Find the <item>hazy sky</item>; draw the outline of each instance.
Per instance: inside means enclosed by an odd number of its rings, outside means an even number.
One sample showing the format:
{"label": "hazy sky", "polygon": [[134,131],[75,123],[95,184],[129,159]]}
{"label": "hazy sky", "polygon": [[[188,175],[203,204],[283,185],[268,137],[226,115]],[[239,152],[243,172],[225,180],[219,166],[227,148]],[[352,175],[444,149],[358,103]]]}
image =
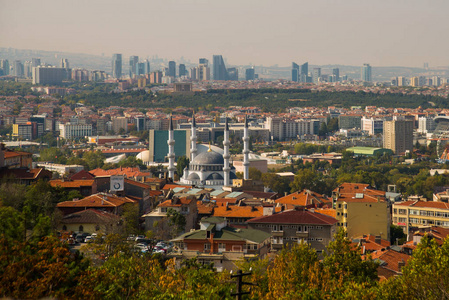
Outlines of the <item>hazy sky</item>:
{"label": "hazy sky", "polygon": [[300,63],[358,65],[369,63],[373,66],[402,66],[421,67],[425,61],[431,66],[449,66],[449,0],[242,0],[126,0],[37,0],[0,0],[0,47],[5,47],[111,55],[115,53],[123,53],[125,57],[135,54],[144,57],[156,55],[170,59],[177,59],[182,56],[196,62],[199,57],[211,58],[213,54],[222,54],[230,64],[255,64],[287,66],[293,61]]}

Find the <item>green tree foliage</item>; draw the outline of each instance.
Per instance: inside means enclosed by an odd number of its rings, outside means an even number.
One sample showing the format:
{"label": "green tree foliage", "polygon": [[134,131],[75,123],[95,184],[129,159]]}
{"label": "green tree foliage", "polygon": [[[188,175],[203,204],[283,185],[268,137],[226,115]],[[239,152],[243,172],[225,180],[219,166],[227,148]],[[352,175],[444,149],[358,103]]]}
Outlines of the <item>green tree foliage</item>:
{"label": "green tree foliage", "polygon": [[124,205],[122,217],[124,220],[125,232],[127,235],[132,234],[139,234],[141,230],[139,226],[139,218],[140,216],[139,211],[139,207],[140,206],[129,203]]}
{"label": "green tree foliage", "polygon": [[177,161],[177,167],[176,165],[177,171],[177,173],[179,177],[182,177],[183,175],[184,168],[188,166],[189,164],[189,159],[184,155],[182,156],[180,156]]}
{"label": "green tree foliage", "polygon": [[25,231],[23,219],[22,215],[15,209],[11,207],[4,207],[0,206],[0,239],[3,239],[11,241],[23,241],[25,236]]}
{"label": "green tree foliage", "polygon": [[186,221],[186,219],[184,215],[177,211],[171,208],[170,207],[167,211],[168,223],[169,225],[172,229],[172,234],[174,237],[176,236],[180,233],[185,231]]}
{"label": "green tree foliage", "polygon": [[266,173],[262,174],[262,183],[263,181],[265,187],[268,187],[274,191],[282,195],[283,195],[290,192],[290,181],[288,178],[280,176],[274,173]]}

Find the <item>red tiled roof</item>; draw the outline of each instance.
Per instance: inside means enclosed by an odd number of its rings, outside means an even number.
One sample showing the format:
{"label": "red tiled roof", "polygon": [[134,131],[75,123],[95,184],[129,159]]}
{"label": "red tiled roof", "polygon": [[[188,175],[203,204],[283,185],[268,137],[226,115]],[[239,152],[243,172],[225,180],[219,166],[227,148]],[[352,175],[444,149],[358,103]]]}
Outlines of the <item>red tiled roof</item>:
{"label": "red tiled roof", "polygon": [[93,185],[95,181],[93,179],[89,180],[78,180],[68,181],[64,181],[60,179],[55,179],[57,180],[50,180],[49,182],[52,187],[61,186],[59,187],[68,188],[79,188],[82,186],[91,186]]}
{"label": "red tiled roof", "polygon": [[167,184],[161,189],[166,190],[168,190],[173,189],[178,187],[191,188],[191,186],[187,185],[170,184]]}
{"label": "red tiled roof", "polygon": [[449,203],[432,201],[404,201],[406,202],[396,203],[393,205],[398,206],[404,206],[422,208],[426,208],[424,207],[432,208],[445,209],[449,209]]}
{"label": "red tiled roof", "polygon": [[386,263],[381,266],[395,272],[400,272],[399,265],[398,263],[403,261],[406,265],[407,261],[412,257],[410,255],[400,252],[395,251],[391,249],[387,249],[389,250],[379,251],[373,252],[371,255],[372,259],[379,259]]}
{"label": "red tiled roof", "polygon": [[120,217],[111,213],[94,209],[89,209],[67,215],[62,218],[61,223],[66,224],[88,224],[109,223],[115,221],[119,221]]}
{"label": "red tiled roof", "polygon": [[335,218],[308,210],[290,210],[267,216],[263,216],[249,220],[248,223],[266,223],[289,224],[305,224],[328,225],[332,225],[338,222]]}
{"label": "red tiled roof", "polygon": [[94,179],[95,177],[94,175],[89,172],[85,170],[82,170],[76,173],[71,176],[70,177],[71,180],[88,179]]}
{"label": "red tiled roof", "polygon": [[192,198],[180,197],[182,198],[170,199],[172,200],[167,200],[159,204],[158,207],[179,207],[183,205],[189,205],[192,201],[196,201],[196,199]]}
{"label": "red tiled roof", "polygon": [[120,168],[108,170],[104,170],[100,168],[99,168],[89,171],[92,174],[97,177],[100,176],[123,175],[128,178],[139,177],[144,177],[151,176],[151,173],[147,172],[141,172],[138,167],[132,168],[134,167],[129,167],[127,168]]}
{"label": "red tiled roof", "polygon": [[80,200],[68,201],[58,203],[56,207],[118,207],[127,203],[135,203],[137,202],[127,197],[120,197],[112,195],[96,194],[84,198]]}
{"label": "red tiled roof", "polygon": [[214,205],[211,203],[204,203],[201,201],[197,201],[197,206],[198,214],[206,215],[210,215],[212,214],[214,209]]}

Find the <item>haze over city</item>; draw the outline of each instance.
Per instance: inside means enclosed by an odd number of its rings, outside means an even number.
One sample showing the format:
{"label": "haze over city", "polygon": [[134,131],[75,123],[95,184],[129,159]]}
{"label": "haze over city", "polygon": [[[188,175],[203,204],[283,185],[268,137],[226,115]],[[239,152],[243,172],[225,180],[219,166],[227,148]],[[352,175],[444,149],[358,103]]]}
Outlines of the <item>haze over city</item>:
{"label": "haze over city", "polygon": [[3,1],[0,13],[0,47],[85,53],[110,56],[114,53],[122,53],[126,56],[137,55],[144,57],[157,55],[170,59],[186,58],[195,61],[200,57],[210,57],[215,54],[222,54],[230,64],[246,64],[288,66],[292,61],[309,62],[322,65],[327,64],[358,65],[369,63],[374,66],[400,66],[421,67],[425,61],[432,66],[449,66],[447,51],[449,42],[445,37],[449,29],[447,14],[449,2],[441,0],[429,1],[358,1],[354,0],[336,1],[248,1],[203,1],[199,0],[177,1],[56,1],[27,1]]}

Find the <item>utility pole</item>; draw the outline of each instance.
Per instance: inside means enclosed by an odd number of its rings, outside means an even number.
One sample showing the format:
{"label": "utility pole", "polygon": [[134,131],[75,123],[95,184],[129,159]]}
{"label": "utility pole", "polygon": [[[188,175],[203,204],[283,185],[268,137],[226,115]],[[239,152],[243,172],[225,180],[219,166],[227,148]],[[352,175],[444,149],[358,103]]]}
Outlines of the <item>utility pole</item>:
{"label": "utility pole", "polygon": [[255,284],[247,282],[244,282],[242,281],[244,276],[248,276],[252,274],[251,272],[243,273],[242,270],[238,270],[236,275],[231,275],[231,278],[237,278],[236,283],[237,292],[235,293],[231,293],[231,296],[236,296],[236,298],[237,300],[241,300],[242,299],[242,295],[246,294],[250,294],[250,292],[243,292],[242,290],[242,286],[245,285],[255,285]]}

